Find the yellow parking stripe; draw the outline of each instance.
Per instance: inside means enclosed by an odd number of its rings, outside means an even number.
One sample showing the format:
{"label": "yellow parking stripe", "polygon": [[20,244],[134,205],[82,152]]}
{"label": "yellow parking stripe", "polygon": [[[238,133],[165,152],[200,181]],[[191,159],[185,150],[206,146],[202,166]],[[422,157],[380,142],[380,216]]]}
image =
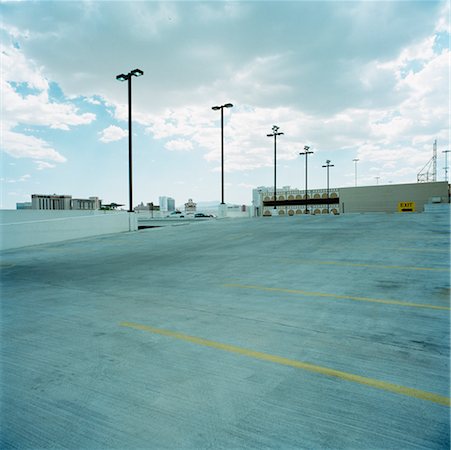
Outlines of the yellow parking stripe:
{"label": "yellow parking stripe", "polygon": [[437,267],[425,267],[409,266],[387,265],[374,264],[360,263],[354,263],[339,261],[306,260],[288,259],[290,260],[285,260],[292,263],[305,264],[330,265],[370,268],[377,269],[402,270],[423,271],[430,271],[449,272],[451,268]]}
{"label": "yellow parking stripe", "polygon": [[362,297],[340,295],[316,292],[310,292],[301,290],[280,288],[276,288],[261,286],[235,284],[225,284],[222,286],[227,287],[245,289],[251,289],[263,291],[279,292],[307,296],[330,298],[358,301],[376,303],[409,307],[424,308],[442,310],[451,310],[451,308],[447,306],[440,306],[428,304],[421,304],[410,302],[399,301],[395,300],[381,299]]}
{"label": "yellow parking stripe", "polygon": [[188,335],[173,331],[130,322],[121,322],[120,326],[126,327],[157,334],[208,347],[257,359],[308,371],[364,385],[378,389],[419,399],[450,407],[451,403],[451,399],[447,397],[425,391],[402,386],[329,368],[262,352],[255,351],[248,349]]}

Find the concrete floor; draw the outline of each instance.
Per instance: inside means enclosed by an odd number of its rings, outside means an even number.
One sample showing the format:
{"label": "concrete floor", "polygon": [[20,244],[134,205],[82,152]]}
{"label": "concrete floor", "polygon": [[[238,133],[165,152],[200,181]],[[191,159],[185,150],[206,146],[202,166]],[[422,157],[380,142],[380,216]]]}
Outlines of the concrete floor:
{"label": "concrete floor", "polygon": [[319,448],[348,449],[448,449],[450,445],[450,295],[449,216],[436,214],[372,215],[355,215],[211,220],[90,239],[32,247],[2,253],[1,364],[1,415],[0,448],[151,449]]}

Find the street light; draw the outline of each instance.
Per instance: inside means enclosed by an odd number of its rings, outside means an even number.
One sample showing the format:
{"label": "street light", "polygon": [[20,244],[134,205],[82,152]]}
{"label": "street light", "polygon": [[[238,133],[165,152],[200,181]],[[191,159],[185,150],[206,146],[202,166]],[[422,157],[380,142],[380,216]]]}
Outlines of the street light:
{"label": "street light", "polygon": [[376,176],[375,178],[378,186],[379,182],[380,176]]}
{"label": "street light", "polygon": [[224,134],[223,129],[224,131],[223,109],[226,108],[230,108],[234,106],[230,103],[226,103],[226,104],[219,106],[214,106],[213,105],[212,110],[221,110],[221,189],[222,187],[221,194],[221,204],[224,204]]}
{"label": "street light", "polygon": [[138,77],[143,75],[143,71],[139,69],[135,69],[127,74],[121,74],[116,76],[117,81],[128,81],[128,122],[129,152],[129,212],[133,212],[133,206],[132,183],[132,118],[131,95],[131,82],[132,76]]}
{"label": "street light", "polygon": [[305,191],[306,207],[306,211],[304,212],[308,213],[307,194],[307,175],[308,177],[307,166],[308,154],[313,154],[313,151],[309,151],[310,146],[304,146],[304,152],[300,152],[299,155],[305,155]]}
{"label": "street light", "polygon": [[357,187],[357,163],[359,160],[360,159],[356,158],[354,159],[353,160],[354,164],[355,162],[355,187]]}
{"label": "street light", "polygon": [[334,167],[334,165],[331,165],[330,162],[331,162],[330,160],[326,160],[326,165],[321,166],[324,168],[327,168],[327,204],[328,214],[329,212],[329,169],[330,167]]}
{"label": "street light", "polygon": [[272,128],[273,133],[271,134],[267,134],[267,137],[274,137],[274,209],[276,209],[276,144],[277,136],[285,134],[282,132],[278,132],[279,128],[278,126],[274,125]]}

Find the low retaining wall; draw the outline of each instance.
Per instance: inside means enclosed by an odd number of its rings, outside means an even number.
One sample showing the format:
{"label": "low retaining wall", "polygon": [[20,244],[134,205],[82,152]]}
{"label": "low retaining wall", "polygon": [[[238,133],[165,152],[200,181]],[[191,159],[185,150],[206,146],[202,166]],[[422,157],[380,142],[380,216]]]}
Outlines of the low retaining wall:
{"label": "low retaining wall", "polygon": [[134,231],[138,229],[136,214],[126,212],[108,211],[69,211],[15,210],[1,210],[0,215],[0,250],[4,250],[41,244],[115,233]]}

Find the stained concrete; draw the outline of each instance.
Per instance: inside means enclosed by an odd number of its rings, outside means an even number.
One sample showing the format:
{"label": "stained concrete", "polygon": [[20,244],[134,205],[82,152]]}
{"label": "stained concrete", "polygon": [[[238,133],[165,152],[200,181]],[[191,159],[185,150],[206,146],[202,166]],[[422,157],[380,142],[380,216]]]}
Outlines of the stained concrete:
{"label": "stained concrete", "polygon": [[[1,365],[1,448],[35,449],[40,448],[101,449],[172,448],[188,449],[225,448],[442,449],[450,446],[449,369],[450,288],[449,216],[441,214],[374,214],[368,215],[293,217],[200,221],[184,226],[147,229],[141,231],[2,252]],[[284,359],[340,372],[330,375],[282,363]],[[341,373],[374,381],[375,386],[352,381]],[[155,328],[168,334],[130,327],[125,322]],[[436,395],[439,401],[429,400],[424,392]],[[248,354],[238,354],[232,348],[245,349]],[[270,355],[268,360],[259,359],[259,354]],[[403,393],[402,387],[416,390]]]}

